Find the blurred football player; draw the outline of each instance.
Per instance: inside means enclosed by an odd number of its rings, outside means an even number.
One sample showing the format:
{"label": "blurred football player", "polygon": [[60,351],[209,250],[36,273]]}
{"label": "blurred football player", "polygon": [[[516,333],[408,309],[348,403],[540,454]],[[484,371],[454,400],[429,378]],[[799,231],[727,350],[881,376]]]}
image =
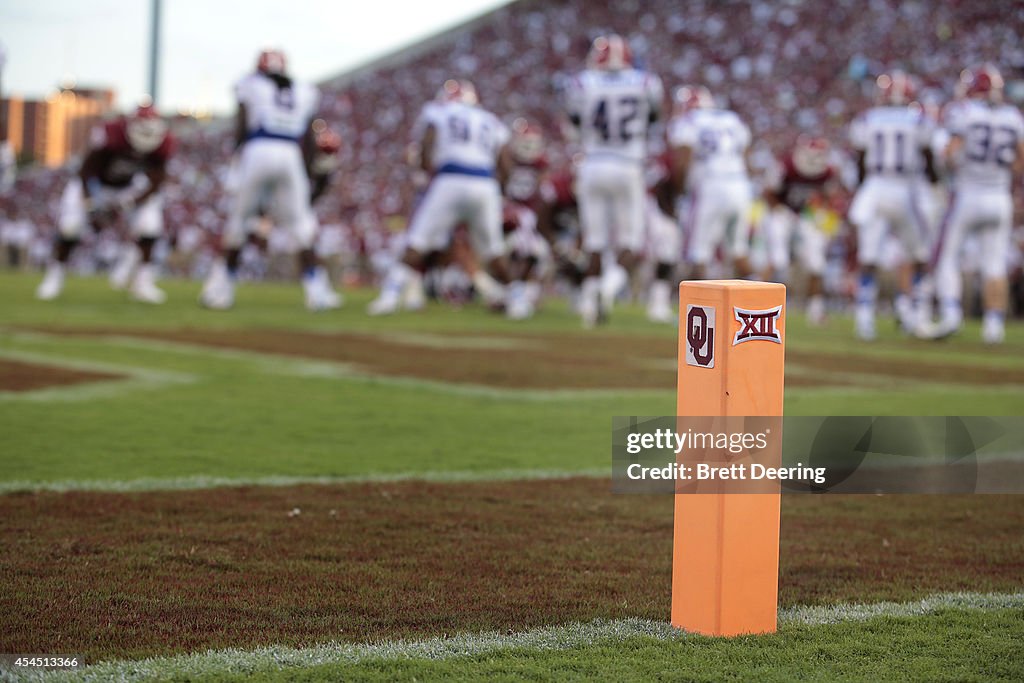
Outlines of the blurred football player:
{"label": "blurred football player", "polygon": [[618,34],[595,38],[587,60],[587,68],[572,79],[567,92],[567,107],[570,120],[578,130],[583,157],[577,169],[576,192],[579,208],[584,250],[589,260],[580,295],[579,311],[585,327],[590,327],[604,317],[615,293],[612,286],[601,292],[602,253],[612,249],[626,273],[632,271],[643,244],[645,197],[644,169],[649,128],[660,117],[664,87],[656,75],[634,67],[629,43]]}
{"label": "blurred football player", "polygon": [[13,188],[17,169],[16,158],[14,152],[13,147],[6,138],[6,132],[0,129],[0,164],[0,197],[4,197],[8,195]]}
{"label": "blurred football player", "polygon": [[696,279],[704,278],[706,269],[720,245],[727,251],[737,276],[744,277],[751,273],[748,257],[750,229],[749,218],[752,196],[747,157],[751,139],[751,131],[735,112],[716,107],[709,91],[704,86],[684,86],[676,91],[673,120],[669,123],[668,138],[672,152],[673,176],[677,194],[689,193],[689,209],[684,221],[687,230],[683,255],[691,266],[691,276]]}
{"label": "blurred football player", "polygon": [[936,292],[940,307],[940,321],[932,336],[946,336],[958,330],[963,320],[961,299],[962,285],[958,260],[962,244],[969,234],[976,234],[979,240],[984,312],[982,338],[987,343],[1001,343],[1005,334],[1005,317],[1008,299],[1007,258],[1010,248],[1013,208],[1011,192],[1013,177],[1024,169],[1024,120],[1016,107],[1003,102],[1003,79],[995,67],[987,65],[974,70],[967,85],[965,102],[951,111],[947,126],[951,137],[944,154],[953,174],[951,199],[936,241],[934,257]]}
{"label": "blurred football player", "polygon": [[532,316],[540,299],[541,288],[540,277],[543,270],[551,261],[551,248],[538,229],[538,212],[544,204],[542,188],[547,180],[549,165],[545,150],[546,142],[541,127],[522,118],[517,118],[512,124],[512,135],[509,145],[511,160],[509,175],[504,187],[506,201],[503,210],[503,224],[512,279],[523,283],[524,294],[508,300],[506,314],[513,319],[524,319]]}
{"label": "blurred football player", "polygon": [[541,189],[548,175],[549,163],[545,150],[546,142],[543,131],[538,125],[520,117],[515,120],[512,125],[509,145],[510,159],[509,173],[503,189],[506,197],[536,212],[542,202]]}
{"label": "blurred football player", "polygon": [[319,103],[319,92],[313,85],[295,80],[287,75],[285,56],[278,50],[265,50],[259,56],[256,71],[240,80],[235,87],[239,107],[236,120],[237,170],[237,189],[223,237],[225,264],[212,270],[202,289],[200,301],[204,306],[215,309],[227,309],[233,305],[240,254],[247,237],[247,231],[262,210],[268,209],[277,224],[290,230],[299,248],[299,259],[306,307],[311,310],[331,309],[340,306],[340,296],[332,289],[325,269],[318,265],[313,246],[317,226],[311,203],[310,166],[316,153],[316,134],[312,125]]}
{"label": "blurred football player", "polygon": [[671,153],[667,151],[650,159],[647,165],[647,180],[648,193],[645,217],[646,252],[648,257],[654,264],[654,276],[648,293],[646,313],[651,322],[673,323],[676,319],[671,303],[673,290],[677,284],[673,278],[681,257],[681,243],[679,226],[675,216]]}
{"label": "blurred football player", "polygon": [[823,279],[826,262],[826,239],[810,214],[813,202],[823,200],[835,187],[837,173],[831,161],[831,151],[828,141],[821,137],[800,136],[791,152],[783,157],[768,173],[763,194],[768,210],[761,224],[768,258],[767,280],[787,281],[791,246],[796,241],[796,254],[809,277],[807,288],[807,317],[812,324],[821,324],[826,313]]}
{"label": "blurred football player", "polygon": [[342,142],[340,135],[332,129],[321,119],[316,119],[313,124],[315,151],[309,166],[311,185],[311,203],[315,203],[324,193],[340,165],[339,155]]}
{"label": "blurred football player", "polygon": [[904,328],[913,331],[919,327],[924,304],[922,279],[925,274],[932,231],[926,218],[929,212],[926,204],[932,194],[927,184],[938,180],[931,146],[935,127],[919,105],[912,106],[915,91],[909,76],[899,71],[879,76],[877,80],[877,104],[857,118],[850,127],[851,143],[857,154],[858,186],[849,211],[849,219],[857,229],[857,247],[860,272],[855,313],[856,335],[865,340],[875,339],[875,312],[878,295],[877,267],[886,236],[890,231],[899,238],[913,267],[911,300],[903,324]]}
{"label": "blurred football player", "polygon": [[59,233],[52,259],[36,294],[40,300],[56,299],[63,289],[66,264],[85,227],[95,228],[112,223],[118,215],[124,215],[137,245],[128,249],[112,275],[112,285],[122,286],[131,280],[129,291],[133,299],[146,303],[159,304],[165,302],[166,294],[156,286],[156,266],[152,263],[153,247],[163,231],[163,205],[160,190],[167,176],[167,163],[175,150],[176,142],[167,125],[150,103],[141,105],[132,113],[98,127],[92,132],[89,148],[76,176],[66,186],[59,204],[58,225]]}
{"label": "blurred football player", "polygon": [[[474,252],[486,262],[487,271],[479,270],[473,274],[474,285],[490,304],[506,303],[506,298],[525,296],[521,283],[509,280],[502,229],[502,185],[506,182],[511,161],[508,146],[510,131],[494,114],[480,106],[475,88],[469,81],[449,79],[442,87],[436,99],[424,106],[413,132],[420,141],[419,166],[432,177],[410,221],[404,254],[386,273],[379,296],[367,306],[369,315],[392,314],[404,307],[413,308],[417,306],[428,255],[448,249],[454,229],[461,223],[467,224]],[[414,306],[406,304],[410,296]]]}

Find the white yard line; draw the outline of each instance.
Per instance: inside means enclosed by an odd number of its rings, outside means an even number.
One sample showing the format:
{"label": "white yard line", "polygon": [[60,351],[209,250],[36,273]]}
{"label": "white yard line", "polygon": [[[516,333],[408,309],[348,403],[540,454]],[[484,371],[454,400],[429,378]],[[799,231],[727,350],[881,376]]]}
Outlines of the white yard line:
{"label": "white yard line", "polygon": [[42,491],[61,492],[76,491],[113,492],[178,491],[233,487],[283,486],[405,482],[414,481],[446,483],[531,480],[611,477],[611,468],[578,470],[509,469],[485,471],[450,471],[386,473],[334,477],[316,476],[277,476],[237,478],[198,475],[194,476],[161,478],[143,478],[131,480],[69,480],[46,482],[24,481],[0,481],[0,495],[22,491]]}
{"label": "white yard line", "polygon": [[[639,637],[665,641],[682,640],[693,637],[673,628],[666,622],[628,618],[538,628],[511,634],[492,632],[439,637],[416,641],[403,640],[371,644],[330,643],[307,648],[275,646],[247,650],[229,649],[132,661],[114,661],[87,666],[77,671],[56,671],[30,674],[21,680],[84,681],[129,681],[165,679],[171,677],[194,679],[232,674],[239,675],[326,665],[342,665],[377,660],[443,660],[492,654],[509,649],[556,651]],[[845,622],[860,622],[880,618],[925,616],[947,609],[989,611],[1024,609],[1024,592],[1012,593],[951,593],[934,595],[918,601],[789,608],[779,610],[780,627],[818,626]]]}
{"label": "white yard line", "polygon": [[117,397],[127,393],[195,382],[199,378],[194,374],[171,371],[157,370],[135,366],[74,359],[63,356],[4,348],[0,348],[0,358],[39,365],[85,371],[122,375],[122,378],[100,379],[67,386],[55,386],[26,391],[0,391],[0,401],[54,402],[81,401]]}
{"label": "white yard line", "polygon": [[[675,389],[671,384],[664,389],[529,389],[501,388],[484,385],[455,383],[401,376],[390,376],[371,372],[354,364],[323,360],[297,358],[281,354],[272,354],[246,350],[222,348],[184,342],[148,339],[114,334],[93,336],[81,339],[95,342],[100,341],[106,346],[117,346],[142,350],[176,353],[192,356],[202,356],[252,364],[263,373],[299,377],[337,380],[432,391],[451,395],[530,402],[573,401],[577,400],[655,396],[666,396],[674,393]],[[15,340],[43,340],[68,339],[59,335],[15,332],[7,336]],[[74,368],[73,360],[63,364]]]}

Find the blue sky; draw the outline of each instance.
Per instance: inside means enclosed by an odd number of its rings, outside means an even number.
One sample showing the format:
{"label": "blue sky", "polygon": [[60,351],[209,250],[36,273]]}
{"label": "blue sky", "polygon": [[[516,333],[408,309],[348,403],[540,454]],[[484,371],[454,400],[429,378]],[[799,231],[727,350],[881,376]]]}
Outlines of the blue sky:
{"label": "blue sky", "polygon": [[[318,81],[504,4],[509,0],[369,0],[163,0],[162,61],[160,77],[160,103],[162,110],[203,109],[222,114],[232,109],[231,83],[252,68],[258,51],[267,45],[285,49],[293,75]],[[84,86],[100,86],[116,88],[119,107],[129,108],[147,91],[150,0],[1,0],[0,5],[0,41],[7,56],[2,75],[3,93],[40,98],[69,78]]]}

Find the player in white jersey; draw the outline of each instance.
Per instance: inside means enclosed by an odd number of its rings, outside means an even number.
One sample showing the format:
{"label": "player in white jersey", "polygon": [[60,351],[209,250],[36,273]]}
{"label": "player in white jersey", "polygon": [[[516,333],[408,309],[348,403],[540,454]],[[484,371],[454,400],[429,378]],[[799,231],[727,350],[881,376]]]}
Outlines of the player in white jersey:
{"label": "player in white jersey", "polygon": [[984,311],[982,335],[986,343],[1001,343],[1004,337],[1004,322],[1008,299],[1007,258],[1010,246],[1013,211],[1011,191],[1013,177],[1024,168],[1024,119],[1017,107],[1002,102],[1003,79],[994,67],[985,66],[971,74],[965,101],[950,113],[948,124],[950,139],[945,151],[945,158],[953,174],[951,199],[936,241],[934,255],[936,290],[941,310],[941,319],[932,336],[946,336],[958,330],[963,320],[961,301],[962,284],[959,264],[961,247],[966,237],[975,233],[979,239]]}
{"label": "player in white jersey", "polygon": [[748,170],[747,152],[751,141],[751,132],[735,112],[715,107],[710,92],[703,86],[684,86],[675,92],[676,114],[668,127],[668,141],[672,150],[673,170],[677,193],[688,192],[690,200],[688,214],[684,219],[687,230],[684,247],[684,257],[692,267],[691,276],[700,280],[719,246],[726,246],[738,276],[743,277],[752,272],[747,257],[749,246],[749,214],[753,195]]}
{"label": "player in white jersey", "polygon": [[428,255],[447,249],[457,224],[468,224],[473,250],[487,263],[487,272],[480,270],[473,275],[474,284],[487,301],[494,303],[526,295],[521,282],[509,282],[502,228],[502,187],[511,164],[508,146],[510,131],[496,116],[479,105],[475,88],[470,82],[449,79],[442,88],[437,99],[424,106],[413,132],[420,140],[420,164],[431,180],[411,219],[406,236],[406,246],[403,257],[389,269],[384,279],[379,297],[369,304],[368,313],[372,315],[392,314],[402,308],[416,308],[422,305],[422,275]]}
{"label": "player in white jersey", "polygon": [[659,118],[664,95],[660,78],[646,71],[633,67],[631,51],[627,42],[618,35],[597,37],[589,53],[587,68],[574,77],[567,91],[567,108],[570,120],[579,132],[583,158],[578,167],[576,187],[584,250],[588,259],[588,267],[582,285],[579,309],[585,327],[593,326],[606,312],[618,286],[601,291],[602,253],[611,249],[627,273],[632,271],[643,244],[645,193],[644,167],[649,127]]}
{"label": "player in white jersey", "polygon": [[286,74],[285,56],[280,51],[266,50],[260,54],[256,71],[240,80],[235,87],[239,107],[236,122],[236,140],[238,148],[237,189],[223,237],[226,263],[215,266],[203,287],[199,302],[210,308],[225,309],[233,306],[239,257],[251,223],[267,208],[277,223],[291,232],[298,247],[306,307],[313,311],[334,308],[340,306],[340,296],[331,288],[325,268],[319,266],[313,249],[317,224],[312,208],[309,176],[311,163],[316,153],[315,133],[312,124],[319,105],[320,95],[314,85],[294,80]]}
{"label": "player in white jersey", "polygon": [[875,337],[875,311],[878,293],[876,273],[885,239],[890,232],[900,239],[913,268],[911,301],[903,325],[908,331],[918,328],[923,310],[922,278],[925,274],[932,232],[928,223],[926,204],[930,195],[928,184],[937,181],[931,146],[935,125],[913,101],[914,89],[910,77],[900,72],[880,75],[877,80],[877,105],[858,117],[851,126],[851,144],[856,151],[859,183],[849,211],[849,219],[856,227],[860,275],[855,313],[855,323],[857,336],[868,341]]}

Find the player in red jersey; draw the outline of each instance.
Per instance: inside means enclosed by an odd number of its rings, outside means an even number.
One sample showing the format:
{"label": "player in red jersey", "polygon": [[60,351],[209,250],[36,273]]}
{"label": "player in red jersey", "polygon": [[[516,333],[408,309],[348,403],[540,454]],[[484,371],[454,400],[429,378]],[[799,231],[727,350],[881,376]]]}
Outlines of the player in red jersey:
{"label": "player in red jersey", "polygon": [[313,122],[313,129],[315,136],[315,150],[309,164],[309,169],[311,189],[311,203],[315,203],[319,197],[323,195],[340,165],[340,153],[342,142],[340,135],[326,124],[321,118]]}
{"label": "player in red jersey", "polygon": [[762,226],[768,257],[768,271],[764,275],[765,279],[787,280],[791,246],[795,243],[795,252],[809,276],[807,291],[807,316],[811,323],[818,324],[823,321],[826,309],[824,296],[823,277],[825,266],[826,239],[810,214],[815,202],[823,200],[834,192],[837,181],[837,173],[832,163],[829,143],[823,138],[801,136],[792,151],[784,156],[769,174],[765,184],[764,199],[768,207]]}
{"label": "player in red jersey", "polygon": [[509,148],[512,162],[503,190],[506,198],[503,210],[503,229],[511,267],[517,273],[513,280],[519,283],[515,289],[509,291],[506,304],[506,314],[513,319],[524,319],[532,316],[540,297],[541,289],[539,277],[551,255],[549,245],[538,229],[538,213],[544,202],[542,191],[549,172],[549,164],[545,151],[546,142],[541,128],[522,117],[513,122]]}
{"label": "player in red jersey", "polygon": [[[165,293],[156,286],[156,268],[151,262],[153,247],[163,230],[163,208],[160,190],[167,177],[167,163],[175,151],[176,143],[165,122],[151,104],[142,104],[134,113],[104,124],[93,131],[90,147],[77,174],[67,185],[61,198],[58,221],[59,233],[52,260],[36,293],[40,300],[53,300],[59,296],[63,288],[66,264],[85,227],[102,227],[121,215],[125,217],[137,244],[141,262],[137,268],[124,266],[124,284],[131,280],[129,292],[133,298],[142,302],[158,304],[165,300]],[[117,277],[111,277],[114,284],[120,284]]]}

